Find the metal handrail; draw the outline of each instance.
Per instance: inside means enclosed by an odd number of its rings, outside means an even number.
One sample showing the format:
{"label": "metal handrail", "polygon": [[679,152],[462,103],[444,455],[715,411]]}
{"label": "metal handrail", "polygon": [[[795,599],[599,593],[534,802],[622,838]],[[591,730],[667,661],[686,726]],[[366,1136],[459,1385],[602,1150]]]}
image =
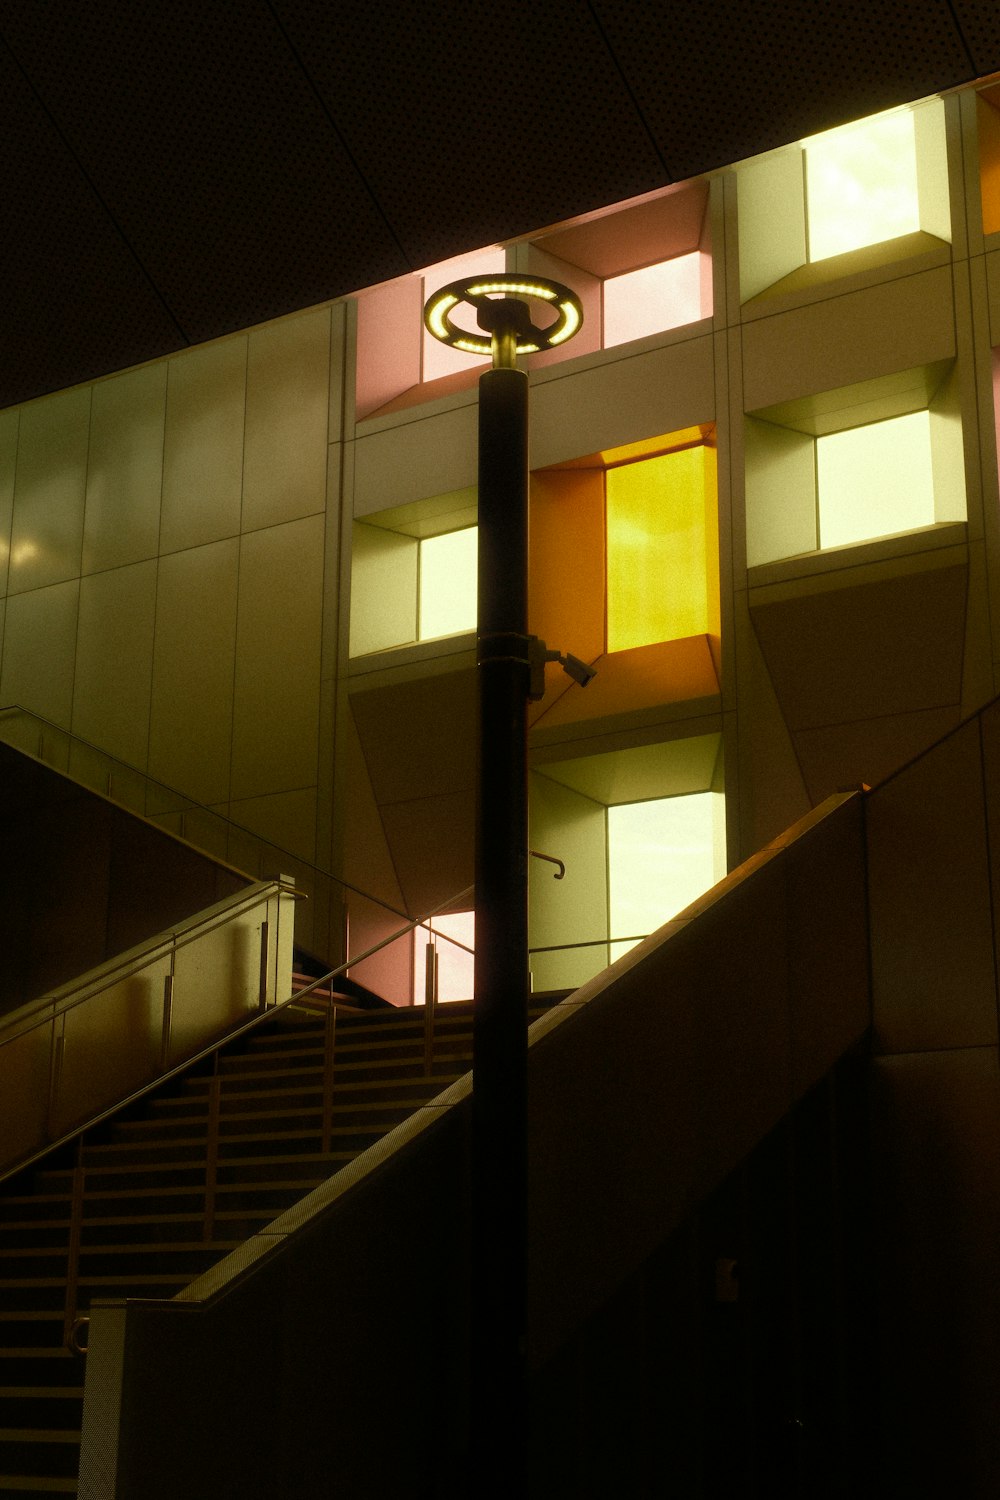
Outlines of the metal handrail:
{"label": "metal handrail", "polygon": [[251,907],[260,901],[261,887],[270,887],[293,899],[303,899],[305,894],[279,879],[257,883],[178,923],[166,933],[162,932],[91,969],[81,976],[0,1016],[0,1047],[4,1044],[5,1032],[17,1030],[17,1035],[21,1036],[61,1015],[66,1015],[113,984],[129,978],[144,967],[157,952],[167,953],[180,951],[217,928],[225,926],[240,909]]}
{"label": "metal handrail", "polygon": [[[279,978],[281,947],[280,910],[283,900],[292,894],[288,884],[276,880],[257,883],[250,891],[237,893],[212,907],[204,919],[185,919],[183,939],[176,943],[171,933],[162,933],[126,954],[122,963],[109,962],[68,988],[70,1004],[60,1005],[59,993],[42,999],[40,1007],[29,1001],[29,1013],[8,1015],[0,1044],[0,1051],[36,1034],[48,1032],[48,1100],[33,1139],[24,1138],[23,1154],[0,1163],[0,1180],[27,1167],[58,1146],[78,1139],[98,1122],[118,1112],[131,1099],[140,1097],[224,1044],[245,1027],[245,1023],[235,1025],[169,1067],[170,1021],[174,998],[175,958],[177,951],[209,936],[256,908],[264,913],[260,926],[260,967],[258,980],[240,992],[245,997],[256,991],[254,1022],[277,1007],[267,999],[276,992],[271,980]],[[67,1106],[59,1096],[66,1018],[89,1000],[100,1000],[152,965],[163,975],[163,1034],[158,1065],[147,1078],[109,1103],[92,1105],[83,1117],[59,1131],[59,1111]],[[276,926],[271,925],[267,908],[277,899]]]}
{"label": "metal handrail", "polygon": [[529,948],[529,954],[565,951],[573,950],[578,948],[608,946],[612,944],[627,942],[640,942],[650,935],[649,932],[637,935],[629,936],[609,936],[602,938],[555,945],[548,945]]}
{"label": "metal handrail", "polygon": [[558,858],[533,849],[529,848],[528,853],[531,857],[557,865],[557,870],[553,878],[557,880],[561,880],[565,877],[566,869],[565,862]]}

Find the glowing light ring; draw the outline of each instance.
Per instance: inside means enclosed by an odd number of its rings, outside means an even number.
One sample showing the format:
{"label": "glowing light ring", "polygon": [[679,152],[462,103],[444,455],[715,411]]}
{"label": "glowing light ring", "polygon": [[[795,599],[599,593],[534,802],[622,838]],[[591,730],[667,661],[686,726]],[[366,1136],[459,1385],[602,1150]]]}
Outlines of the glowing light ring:
{"label": "glowing light ring", "polygon": [[519,355],[540,352],[566,343],[583,325],[583,309],[577,294],[559,282],[513,274],[469,278],[451,283],[441,288],[430,297],[424,309],[424,323],[429,332],[444,343],[467,353],[488,356],[492,354],[492,338],[481,331],[470,332],[453,322],[452,313],[463,304],[475,308],[485,299],[502,295],[509,298],[541,300],[558,311],[556,320],[548,329],[541,329],[532,321],[530,325],[530,337],[519,338],[515,351]]}

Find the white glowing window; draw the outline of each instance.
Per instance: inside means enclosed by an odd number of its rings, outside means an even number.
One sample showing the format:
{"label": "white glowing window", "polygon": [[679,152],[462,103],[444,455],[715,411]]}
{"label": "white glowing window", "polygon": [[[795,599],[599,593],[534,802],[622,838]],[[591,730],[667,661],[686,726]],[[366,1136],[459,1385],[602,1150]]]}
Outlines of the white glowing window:
{"label": "white glowing window", "polygon": [[645,268],[609,278],[604,284],[604,347],[611,347],[635,339],[692,323],[710,314],[711,309],[704,307],[703,289],[705,274],[703,263],[707,258],[702,252],[696,251]]}
{"label": "white glowing window", "polygon": [[421,540],[419,548],[418,640],[426,640],[476,629],[477,611],[477,527],[469,527]]}
{"label": "white glowing window", "polygon": [[914,232],[921,228],[914,115],[907,111],[879,116],[804,140],[808,247],[808,260],[815,261]]}
{"label": "white glowing window", "polygon": [[724,796],[720,793],[707,792],[610,807],[608,813],[609,907],[612,961],[628,951],[635,943],[613,939],[637,938],[660,927],[726,874]]}
{"label": "white glowing window", "polygon": [[819,546],[826,549],[933,525],[936,519],[931,447],[930,413],[923,411],[821,437],[816,442],[816,474],[819,503]]}
{"label": "white glowing window", "polygon": [[422,1005],[425,996],[426,952],[429,940],[428,928],[437,936],[436,947],[438,959],[438,1001],[445,1002],[468,1000],[473,997],[474,974],[474,912],[468,911],[436,916],[426,926],[414,929],[414,1002]]}
{"label": "white glowing window", "polygon": [[[505,256],[502,247],[496,246],[443,262],[425,271],[423,279],[423,302],[424,306],[433,293],[450,282],[505,271]],[[423,334],[421,379],[425,382],[466,369],[489,366],[489,357],[469,355],[442,342],[424,329]]]}

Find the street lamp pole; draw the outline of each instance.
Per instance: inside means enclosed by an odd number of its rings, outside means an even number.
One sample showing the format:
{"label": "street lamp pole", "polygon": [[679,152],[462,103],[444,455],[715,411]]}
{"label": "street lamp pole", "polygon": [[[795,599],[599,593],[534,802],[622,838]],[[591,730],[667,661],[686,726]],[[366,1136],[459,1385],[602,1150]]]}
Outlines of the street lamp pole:
{"label": "street lamp pole", "polygon": [[[525,1353],[527,1300],[527,1188],[528,826],[526,744],[527,704],[544,666],[545,646],[528,635],[528,376],[516,366],[516,356],[563,342],[578,329],[583,316],[576,296],[560,284],[499,275],[445,287],[428,303],[424,319],[433,333],[460,347],[492,355],[492,365],[479,382],[478,563],[479,596],[477,636],[479,735],[476,840],[475,994],[473,1024],[472,1177],[472,1452],[469,1493],[479,1500],[518,1500],[527,1494],[527,1411]],[[479,332],[471,336],[454,327],[451,312],[463,302],[475,307]],[[540,329],[532,321],[528,297],[545,301],[556,313],[555,321]]]}

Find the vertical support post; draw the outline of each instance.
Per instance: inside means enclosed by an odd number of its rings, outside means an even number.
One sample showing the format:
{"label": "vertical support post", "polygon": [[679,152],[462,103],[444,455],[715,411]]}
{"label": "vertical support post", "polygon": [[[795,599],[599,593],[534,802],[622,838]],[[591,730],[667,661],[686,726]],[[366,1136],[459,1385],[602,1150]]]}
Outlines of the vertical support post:
{"label": "vertical support post", "polygon": [[[518,1500],[526,1494],[527,1460],[525,1357],[527,1283],[527,829],[526,718],[530,679],[527,632],[527,375],[514,367],[497,367],[480,378],[479,433],[479,780],[477,801],[475,995],[473,1028],[472,1339],[472,1468],[469,1491],[480,1500]],[[514,354],[494,340],[497,363]]]}

